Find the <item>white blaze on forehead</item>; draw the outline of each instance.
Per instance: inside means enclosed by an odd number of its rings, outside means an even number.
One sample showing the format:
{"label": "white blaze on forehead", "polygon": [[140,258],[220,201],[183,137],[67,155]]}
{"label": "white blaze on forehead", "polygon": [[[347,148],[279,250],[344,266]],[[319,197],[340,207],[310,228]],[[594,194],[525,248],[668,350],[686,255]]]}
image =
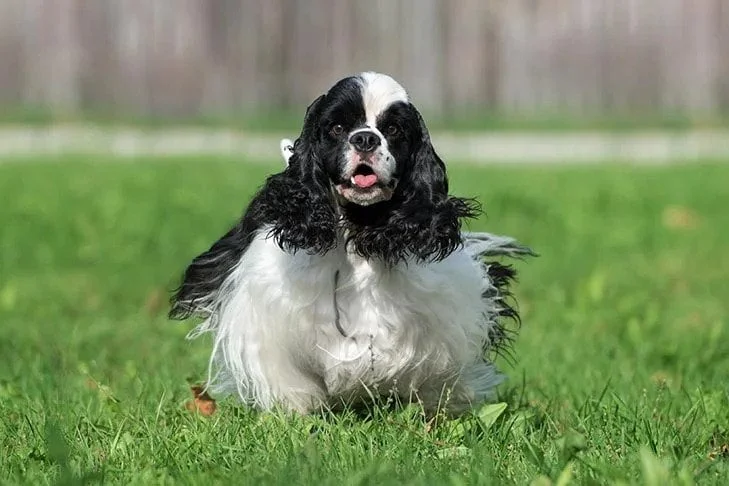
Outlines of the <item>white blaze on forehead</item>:
{"label": "white blaze on forehead", "polygon": [[396,102],[408,102],[409,100],[407,93],[403,87],[391,77],[387,75],[373,72],[366,72],[358,75],[362,82],[362,93],[367,123],[370,128],[376,128],[376,118],[392,104]]}

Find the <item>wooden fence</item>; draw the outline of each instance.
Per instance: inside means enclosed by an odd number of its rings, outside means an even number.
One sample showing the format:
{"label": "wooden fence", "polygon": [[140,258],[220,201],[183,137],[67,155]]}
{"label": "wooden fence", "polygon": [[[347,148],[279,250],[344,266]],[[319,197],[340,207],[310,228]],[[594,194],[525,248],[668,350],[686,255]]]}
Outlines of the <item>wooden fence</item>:
{"label": "wooden fence", "polygon": [[700,116],[729,113],[729,0],[0,0],[0,107],[34,106],[65,113],[100,111],[126,115],[171,115],[230,114],[301,108],[341,76],[363,70],[384,70],[401,81],[420,105],[434,112],[590,114],[664,114],[668,112]]}

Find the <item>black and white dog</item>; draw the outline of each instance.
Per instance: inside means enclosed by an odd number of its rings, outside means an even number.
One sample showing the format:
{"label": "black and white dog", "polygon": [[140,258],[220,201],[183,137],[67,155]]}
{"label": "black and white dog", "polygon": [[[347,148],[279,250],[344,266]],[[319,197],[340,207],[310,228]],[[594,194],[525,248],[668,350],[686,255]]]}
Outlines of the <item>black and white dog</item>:
{"label": "black and white dog", "polygon": [[419,401],[427,411],[460,412],[489,397],[502,379],[490,359],[508,340],[503,318],[518,318],[515,310],[506,300],[513,269],[496,262],[483,261],[490,256],[517,256],[531,253],[510,238],[461,231],[461,219],[478,215],[475,201],[449,196],[445,165],[433,149],[425,123],[401,85],[387,75],[367,72],[341,80],[308,107],[301,134],[290,149],[284,140],[281,149],[287,163],[285,170],[269,177],[251,202],[241,220],[209,249],[191,262],[172,301],[171,318],[202,316],[206,319],[190,336],[211,332],[214,338],[209,381],[214,391],[234,392],[244,401],[261,409],[280,407],[302,412],[371,400],[373,396],[393,394],[404,402]]}

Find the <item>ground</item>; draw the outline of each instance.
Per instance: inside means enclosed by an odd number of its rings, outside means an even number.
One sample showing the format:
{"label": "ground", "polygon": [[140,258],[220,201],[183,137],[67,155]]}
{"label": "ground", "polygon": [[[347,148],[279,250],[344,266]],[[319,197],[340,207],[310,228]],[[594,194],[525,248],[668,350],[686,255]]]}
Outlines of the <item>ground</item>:
{"label": "ground", "polygon": [[306,418],[257,413],[226,399],[210,417],[187,409],[191,385],[204,379],[210,342],[184,340],[192,324],[167,321],[167,295],[189,259],[223,234],[267,173],[281,165],[277,159],[265,167],[227,158],[142,160],[106,163],[70,157],[61,161],[9,162],[0,166],[0,413],[0,462],[8,483],[77,484],[83,480],[127,484],[265,484],[599,484],[620,482],[642,484],[727,484],[729,480],[729,210],[729,166],[708,163],[662,167],[597,166],[589,167],[472,167],[451,164],[452,192],[480,198],[487,213],[470,228],[512,235],[534,248],[541,257],[516,264],[521,276],[515,288],[524,321],[509,360],[498,360],[510,379],[500,390],[499,401],[459,420],[425,423],[416,409],[373,411],[370,417],[347,413]]}

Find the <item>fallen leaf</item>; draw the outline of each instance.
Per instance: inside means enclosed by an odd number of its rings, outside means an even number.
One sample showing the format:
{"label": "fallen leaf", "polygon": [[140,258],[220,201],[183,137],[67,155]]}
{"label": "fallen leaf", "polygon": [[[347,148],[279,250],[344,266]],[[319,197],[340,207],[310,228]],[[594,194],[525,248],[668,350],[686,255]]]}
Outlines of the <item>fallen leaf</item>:
{"label": "fallen leaf", "polygon": [[489,429],[504,412],[507,407],[507,403],[503,402],[498,403],[483,406],[479,411],[477,415],[480,421],[482,426],[485,430]]}
{"label": "fallen leaf", "polygon": [[199,385],[191,385],[191,391],[193,395],[192,399],[187,401],[185,405],[187,410],[193,412],[197,412],[204,416],[212,416],[216,410],[216,401],[210,397],[203,386]]}
{"label": "fallen leaf", "polygon": [[673,205],[675,206],[667,206],[664,210],[662,216],[663,225],[667,228],[672,229],[693,229],[699,226],[700,218],[696,212],[686,207]]}

